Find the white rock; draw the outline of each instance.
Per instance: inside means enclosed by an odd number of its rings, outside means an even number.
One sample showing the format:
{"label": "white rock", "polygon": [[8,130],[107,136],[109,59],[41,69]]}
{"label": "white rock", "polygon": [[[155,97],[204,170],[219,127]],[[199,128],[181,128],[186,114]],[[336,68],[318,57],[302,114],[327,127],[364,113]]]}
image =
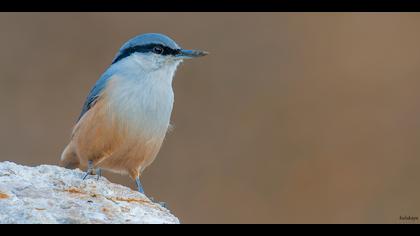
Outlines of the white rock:
{"label": "white rock", "polygon": [[179,220],[166,209],[157,204],[153,203],[143,195],[126,187],[112,183],[103,177],[97,180],[95,175],[83,181],[82,177],[84,173],[79,170],[70,170],[56,166],[44,165],[33,167],[22,166],[11,162],[0,162],[0,223],[37,224],[100,223],[109,223],[114,224],[125,223],[178,224]]}

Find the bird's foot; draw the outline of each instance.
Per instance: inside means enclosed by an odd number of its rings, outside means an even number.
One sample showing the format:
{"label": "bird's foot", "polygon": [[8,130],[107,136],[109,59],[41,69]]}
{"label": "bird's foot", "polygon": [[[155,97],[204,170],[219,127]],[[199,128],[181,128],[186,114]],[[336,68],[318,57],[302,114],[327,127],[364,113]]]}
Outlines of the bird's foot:
{"label": "bird's foot", "polygon": [[166,202],[162,202],[156,201],[153,197],[149,197],[149,201],[150,200],[154,203],[160,205],[160,206],[169,210],[168,205]]}
{"label": "bird's foot", "polygon": [[[140,179],[139,175],[136,179],[136,183],[138,191],[139,192],[143,194],[147,197],[145,193],[142,185]],[[151,202],[152,200],[152,202],[160,205],[160,206],[169,210],[168,206],[165,202],[161,202],[155,201],[153,197],[148,197]]]}
{"label": "bird's foot", "polygon": [[81,178],[84,180],[90,175],[94,175],[93,170],[88,169],[85,173],[83,177]]}
{"label": "bird's foot", "polygon": [[99,181],[99,180],[102,176],[102,172],[101,168],[97,168],[96,171],[96,176],[97,174],[96,180]]}
{"label": "bird's foot", "polygon": [[84,180],[90,175],[97,175],[96,180],[99,180],[102,175],[102,172],[100,168],[97,168],[96,171],[93,165],[93,162],[92,161],[88,161],[88,169],[84,175],[82,179]]}

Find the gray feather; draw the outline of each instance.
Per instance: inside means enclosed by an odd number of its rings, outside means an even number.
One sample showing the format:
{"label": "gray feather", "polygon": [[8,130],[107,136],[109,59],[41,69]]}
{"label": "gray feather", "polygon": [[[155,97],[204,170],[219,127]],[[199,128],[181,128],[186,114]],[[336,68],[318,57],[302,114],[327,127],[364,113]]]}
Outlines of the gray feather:
{"label": "gray feather", "polygon": [[80,115],[78,119],[76,120],[78,121],[82,118],[84,114],[92,108],[96,102],[100,97],[105,88],[108,81],[112,74],[107,71],[106,71],[95,84],[88,95],[84,104]]}

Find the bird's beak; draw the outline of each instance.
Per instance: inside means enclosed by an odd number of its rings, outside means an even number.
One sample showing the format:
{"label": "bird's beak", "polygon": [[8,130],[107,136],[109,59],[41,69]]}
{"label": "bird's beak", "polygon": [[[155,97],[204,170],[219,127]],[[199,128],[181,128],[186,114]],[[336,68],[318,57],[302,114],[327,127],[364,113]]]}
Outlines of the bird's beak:
{"label": "bird's beak", "polygon": [[192,58],[201,57],[209,54],[208,52],[200,50],[191,50],[181,49],[179,54],[176,55],[177,58],[184,59],[188,59]]}

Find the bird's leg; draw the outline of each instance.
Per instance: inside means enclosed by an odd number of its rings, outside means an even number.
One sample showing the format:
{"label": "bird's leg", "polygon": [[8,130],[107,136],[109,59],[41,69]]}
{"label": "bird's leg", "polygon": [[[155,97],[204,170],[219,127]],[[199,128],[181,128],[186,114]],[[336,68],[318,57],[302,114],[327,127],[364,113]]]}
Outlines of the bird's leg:
{"label": "bird's leg", "polygon": [[[135,182],[136,180],[136,184],[139,192],[145,195],[143,187],[140,181],[140,177],[138,176],[137,175]],[[163,207],[168,209],[167,204],[165,202],[161,202],[155,201],[153,197],[149,197],[149,199],[153,202],[158,204]]]}
{"label": "bird's leg", "polygon": [[140,177],[138,176],[137,175],[136,179],[135,179],[138,190],[140,193],[145,194],[144,191],[143,187],[140,181]]}
{"label": "bird's leg", "polygon": [[102,175],[102,171],[101,168],[96,168],[97,182],[99,180]]}
{"label": "bird's leg", "polygon": [[94,169],[93,165],[93,161],[89,160],[88,163],[88,169],[82,179],[85,180],[87,177],[88,176],[93,174]]}

